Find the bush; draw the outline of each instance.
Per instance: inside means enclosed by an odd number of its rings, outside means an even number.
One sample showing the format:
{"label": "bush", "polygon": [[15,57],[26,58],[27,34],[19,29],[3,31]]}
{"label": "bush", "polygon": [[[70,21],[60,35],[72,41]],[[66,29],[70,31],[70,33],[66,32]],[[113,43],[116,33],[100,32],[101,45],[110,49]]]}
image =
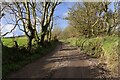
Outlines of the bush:
{"label": "bush", "polygon": [[75,38],[69,38],[65,40],[65,43],[68,43],[73,46],[76,46],[76,43],[77,39]]}
{"label": "bush", "polygon": [[84,52],[85,53],[90,56],[93,57],[98,58],[96,57],[100,57],[103,53],[102,46],[102,39],[100,38],[92,38],[90,39],[81,39],[78,44],[79,46],[80,44],[80,46]]}
{"label": "bush", "polygon": [[89,39],[82,37],[78,39],[76,43],[76,46],[80,47],[82,50],[83,48],[84,43]]}
{"label": "bush", "polygon": [[96,57],[95,58],[99,57],[104,53],[102,48],[103,44],[103,38],[100,37],[94,38],[89,39],[89,38],[80,37],[79,39],[75,38],[70,38],[65,41],[66,43],[67,41],[70,45],[74,46],[78,46],[82,51],[83,49],[83,52],[92,57]]}

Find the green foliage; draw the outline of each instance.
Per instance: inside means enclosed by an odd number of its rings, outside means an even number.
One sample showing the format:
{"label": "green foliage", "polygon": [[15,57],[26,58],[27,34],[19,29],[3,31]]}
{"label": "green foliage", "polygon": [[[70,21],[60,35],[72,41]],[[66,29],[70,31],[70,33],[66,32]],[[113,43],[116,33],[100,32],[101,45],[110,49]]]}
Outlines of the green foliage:
{"label": "green foliage", "polygon": [[111,54],[108,54],[112,52],[110,51],[114,48],[112,46],[119,44],[118,43],[118,37],[111,36],[113,37],[109,36],[104,36],[106,37],[98,37],[89,39],[89,38],[80,37],[79,39],[75,38],[70,38],[66,40],[65,41],[70,43],[71,45],[80,47],[82,51],[83,49],[84,53],[85,53],[92,56],[93,57],[101,57],[99,56],[103,54],[107,56]]}
{"label": "green foliage", "polygon": [[60,39],[61,36],[60,36],[62,32],[62,30],[58,25],[56,28],[55,26],[52,32],[52,37],[51,35],[52,39]]}
{"label": "green foliage", "polygon": [[109,66],[107,66],[111,72],[111,75],[109,76],[113,75],[111,76],[117,77],[118,75],[118,63],[119,63],[118,59],[119,55],[118,46],[119,40],[117,36],[108,36],[104,37],[103,45],[104,55],[104,56],[101,57],[100,62],[104,62]]}
{"label": "green foliage", "polygon": [[114,45],[118,45],[118,37],[116,36],[107,36],[105,37],[104,38],[104,44],[103,42],[104,45],[103,46],[105,53],[110,53],[113,48]]}
{"label": "green foliage", "polygon": [[111,53],[109,55],[110,59],[109,57],[108,62],[109,60],[108,65],[109,69],[111,72],[111,73],[114,77],[118,76],[118,74],[119,70],[118,72],[119,68],[118,70],[119,66],[118,68],[119,62],[119,58],[118,45],[114,45],[112,51],[111,49]]}
{"label": "green foliage", "polygon": [[99,57],[103,54],[102,45],[102,39],[98,38],[93,38],[88,40],[84,43],[83,47],[83,51],[89,55],[93,57]]}
{"label": "green foliage", "polygon": [[79,33],[76,28],[72,26],[69,26],[65,28],[61,34],[61,38],[64,39],[77,37],[79,36]]}
{"label": "green foliage", "polygon": [[[82,4],[78,2],[79,3],[74,4],[74,6],[71,6],[73,7],[69,10],[68,15],[66,18],[69,22],[69,26],[71,26],[76,29],[72,31],[75,33],[80,33],[77,35],[83,35],[81,36],[90,37],[88,38],[93,37],[107,35],[112,35],[110,34],[116,33],[116,29],[115,29],[119,23],[118,19],[119,17],[118,15],[120,14],[117,12],[117,8],[115,8],[116,5],[117,7],[117,3],[112,3],[114,4],[114,9],[116,10],[112,11],[110,7],[109,9],[109,5],[113,4],[110,2],[90,2],[92,3],[84,2],[84,0]],[[67,35],[69,35],[68,33]],[[72,35],[71,36],[72,38]]]}
{"label": "green foliage", "polygon": [[89,38],[79,37],[81,38],[77,39],[76,46],[81,47],[81,50],[83,48],[84,44],[88,39]]}
{"label": "green foliage", "polygon": [[74,46],[77,46],[81,48],[82,51],[83,49],[84,53],[87,53],[85,54],[90,55],[92,57],[100,57],[103,53],[102,47],[102,43],[103,39],[98,37],[97,38],[93,38],[89,39],[89,38],[80,37],[79,39],[75,38],[70,38],[66,40],[67,42]]}
{"label": "green foliage", "polygon": [[72,46],[76,46],[76,44],[77,38],[69,38],[63,41],[66,43],[68,43]]}
{"label": "green foliage", "polygon": [[83,49],[84,53],[87,53],[85,54],[90,55],[92,57],[100,57],[100,55],[102,54],[102,50],[101,46],[102,48],[101,40],[98,38],[90,38],[92,39],[85,38],[82,38],[78,39],[78,40],[76,45],[81,48],[82,51]]}

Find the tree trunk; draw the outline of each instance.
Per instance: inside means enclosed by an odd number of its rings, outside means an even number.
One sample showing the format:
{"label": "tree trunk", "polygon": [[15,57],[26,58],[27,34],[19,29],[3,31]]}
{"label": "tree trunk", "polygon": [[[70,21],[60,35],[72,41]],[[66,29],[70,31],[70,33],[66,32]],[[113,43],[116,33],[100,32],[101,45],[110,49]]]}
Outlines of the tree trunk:
{"label": "tree trunk", "polygon": [[28,43],[27,46],[28,44],[27,48],[29,52],[30,51],[32,46],[32,37],[28,37]]}
{"label": "tree trunk", "polygon": [[44,32],[41,36],[40,44],[43,45],[45,36],[45,34]]}
{"label": "tree trunk", "polygon": [[50,25],[49,34],[49,42],[51,40],[51,36],[52,32],[51,33],[53,26],[53,15],[52,17],[51,21],[52,20]]}
{"label": "tree trunk", "polygon": [[49,43],[49,29],[47,32],[47,40]]}
{"label": "tree trunk", "polygon": [[56,2],[54,3],[45,2],[43,5],[44,5],[43,10],[41,22],[42,31],[40,32],[42,32],[41,37],[40,44],[43,45],[45,36],[48,30],[49,24],[50,26],[51,19],[53,16],[54,11],[57,5],[61,3]]}
{"label": "tree trunk", "polygon": [[49,38],[49,42],[51,39],[51,31],[50,29]]}
{"label": "tree trunk", "polygon": [[43,45],[45,36],[47,31],[47,29],[49,25],[49,23],[45,23],[47,24],[44,26],[42,26],[42,32],[41,37],[40,44]]}
{"label": "tree trunk", "polygon": [[38,43],[36,44],[39,44],[39,40],[40,40],[36,30],[35,30],[34,34],[35,33],[34,37],[36,42]]}

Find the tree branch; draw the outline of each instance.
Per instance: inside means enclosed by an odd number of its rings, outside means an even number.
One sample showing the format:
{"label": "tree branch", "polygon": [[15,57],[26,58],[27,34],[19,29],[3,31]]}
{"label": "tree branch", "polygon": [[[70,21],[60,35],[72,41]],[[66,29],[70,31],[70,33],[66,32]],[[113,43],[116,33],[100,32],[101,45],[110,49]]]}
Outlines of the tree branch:
{"label": "tree branch", "polygon": [[7,32],[1,36],[3,37],[9,33],[13,32],[13,31],[16,27],[20,19],[19,18],[16,22],[15,26],[12,28],[10,32]]}

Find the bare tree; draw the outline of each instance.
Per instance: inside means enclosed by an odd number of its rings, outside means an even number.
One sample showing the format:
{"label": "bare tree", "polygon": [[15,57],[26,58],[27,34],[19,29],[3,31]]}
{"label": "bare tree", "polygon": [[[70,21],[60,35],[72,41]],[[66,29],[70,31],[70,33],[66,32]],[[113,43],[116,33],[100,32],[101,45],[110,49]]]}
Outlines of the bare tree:
{"label": "bare tree", "polygon": [[[16,27],[19,27],[20,30],[24,32],[28,39],[28,43],[27,47],[30,52],[32,45],[32,41],[35,37],[36,40],[38,40],[38,37],[35,36],[37,36],[36,25],[36,9],[35,11],[36,7],[36,3],[32,2],[26,2],[28,1],[24,2],[18,2],[6,3],[5,6],[6,4],[8,8],[9,6],[10,13],[15,15],[15,23],[16,23],[14,27],[12,28],[10,32],[6,32],[3,36],[7,35],[7,34],[12,32]],[[22,25],[23,28],[21,28]]]}
{"label": "bare tree", "polygon": [[41,22],[41,37],[40,44],[43,44],[44,43],[45,35],[47,34],[48,30],[48,28],[50,25],[51,20],[54,13],[55,9],[57,6],[58,5],[61,3],[57,1],[53,2],[49,2],[45,1],[47,2],[41,3],[40,4],[42,8],[42,11],[40,11],[42,15]]}

